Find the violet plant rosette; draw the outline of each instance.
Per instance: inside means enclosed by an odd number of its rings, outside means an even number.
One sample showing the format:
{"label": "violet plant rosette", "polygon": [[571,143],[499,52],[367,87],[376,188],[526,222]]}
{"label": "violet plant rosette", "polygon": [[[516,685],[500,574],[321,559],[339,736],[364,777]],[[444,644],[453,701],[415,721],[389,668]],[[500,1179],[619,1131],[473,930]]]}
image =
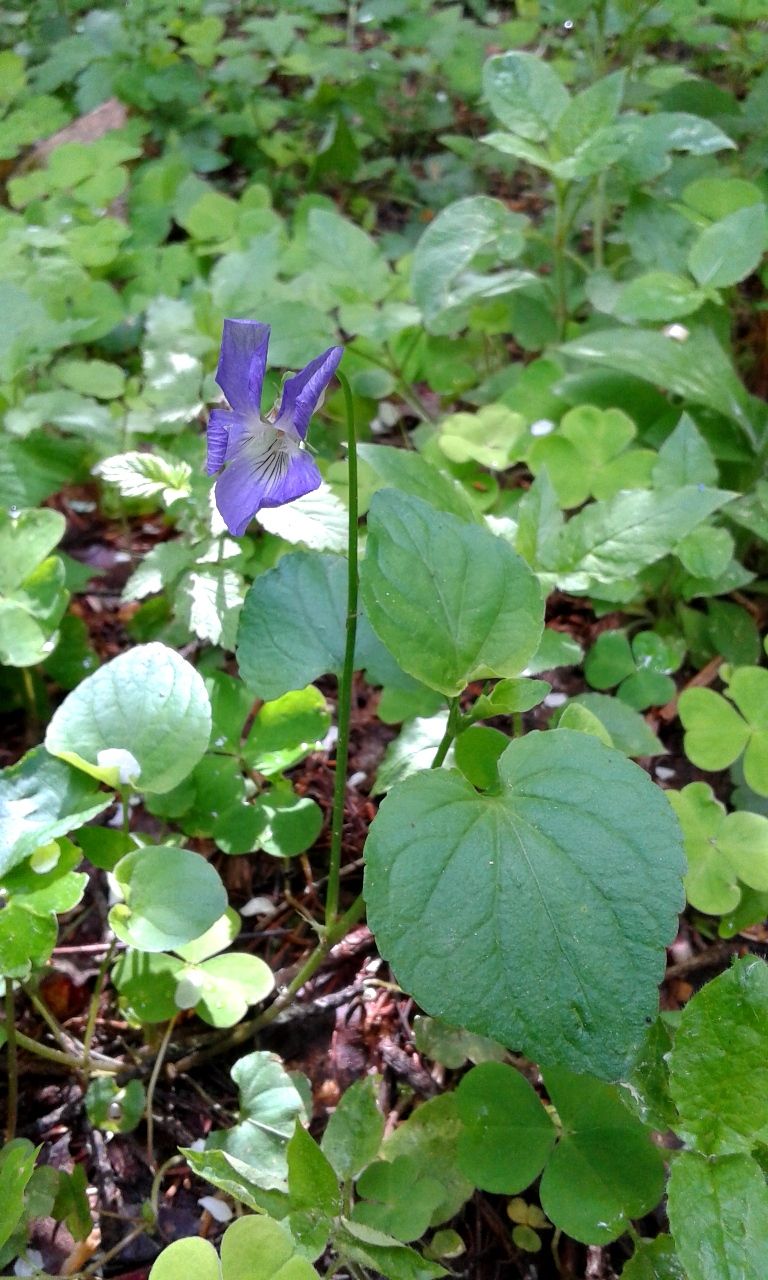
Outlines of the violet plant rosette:
{"label": "violet plant rosette", "polygon": [[207,471],[210,476],[224,468],[215,485],[215,503],[227,527],[234,536],[242,536],[254,515],[262,508],[280,506],[316,489],[323,479],[305,444],[309,423],[343,355],[343,347],[333,346],[308,363],[299,373],[285,380],[279,404],[265,416],[261,413],[261,400],[271,326],[256,321],[225,319],[216,380],[231,408],[215,408],[209,417],[207,440]]}

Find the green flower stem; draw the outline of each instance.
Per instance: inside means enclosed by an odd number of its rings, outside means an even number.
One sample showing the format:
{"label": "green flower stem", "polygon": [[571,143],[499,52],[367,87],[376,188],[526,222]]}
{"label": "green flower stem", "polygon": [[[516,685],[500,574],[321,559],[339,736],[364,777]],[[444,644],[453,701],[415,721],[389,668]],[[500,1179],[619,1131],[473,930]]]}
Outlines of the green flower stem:
{"label": "green flower stem", "polygon": [[[75,1057],[71,1054],[49,1047],[15,1030],[14,1038],[17,1046],[45,1060],[65,1066],[71,1070],[84,1073],[85,1067],[85,1061]],[[125,1064],[110,1059],[99,1054],[92,1054],[90,1060],[90,1066],[98,1069],[99,1073],[118,1074],[125,1070]],[[9,1043],[11,1038],[9,1033]]]}
{"label": "green flower stem", "polygon": [[595,271],[602,270],[604,263],[604,239],[606,212],[606,176],[604,172],[596,177],[593,207],[593,263]]}
{"label": "green flower stem", "polygon": [[[86,1074],[89,1070],[92,1046],[100,1000],[105,983],[108,969],[114,955],[117,939],[113,938],[100,966],[90,1001],[86,1026],[83,1039],[83,1056]],[[124,814],[127,810],[126,798],[124,796]]]}
{"label": "green flower stem", "polygon": [[345,655],[338,696],[338,738],[336,752],[334,796],[331,829],[331,846],[325,909],[325,925],[328,930],[334,925],[338,914],[344,811],[346,794],[352,691],[357,623],[359,577],[358,572],[358,494],[357,449],[352,392],[345,374],[336,372],[344,394],[347,423],[348,473],[349,483],[348,568],[346,634]]}
{"label": "green flower stem", "polygon": [[567,238],[569,229],[566,208],[568,184],[555,178],[554,182],[555,200],[555,220],[553,245],[554,269],[555,311],[558,335],[558,339],[562,341],[565,337],[568,318],[567,284],[566,273]]}
{"label": "green flower stem", "polygon": [[7,1082],[6,1141],[10,1142],[15,1137],[18,1106],[18,1036],[15,1025],[15,994],[12,980],[7,979],[5,989],[5,1027],[7,1039],[6,1043],[8,1060],[7,1071]]}
{"label": "green flower stem", "polygon": [[457,696],[450,701],[448,719],[445,732],[429,768],[434,769],[441,767],[452,743],[460,730],[462,718],[460,708],[460,698]]}
{"label": "green flower stem", "polygon": [[153,1109],[155,1092],[161,1069],[165,1059],[179,1014],[176,1014],[171,1018],[163,1035],[158,1052],[155,1059],[147,1086],[145,1110],[146,1122],[146,1148],[150,1168],[155,1169],[154,1150],[154,1118]]}
{"label": "green flower stem", "polygon": [[351,927],[361,918],[365,910],[364,898],[360,894],[348,910],[326,929],[324,938],[310,954],[293,979],[278,998],[260,1015],[249,1024],[252,1032],[258,1030],[274,1021],[280,1013],[292,1003],[296,995],[320,967],[331,950],[346,934]]}
{"label": "green flower stem", "polygon": [[38,997],[34,991],[28,988],[25,984],[21,983],[21,988],[32,1005],[47,1025],[60,1046],[64,1051],[74,1055],[83,1048],[74,1037],[68,1034],[45,1004],[43,1000]]}
{"label": "green flower stem", "polygon": [[29,667],[20,667],[20,671],[24,693],[24,698],[26,705],[26,724],[25,735],[28,743],[32,744],[38,741],[41,735],[37,698],[32,672]]}

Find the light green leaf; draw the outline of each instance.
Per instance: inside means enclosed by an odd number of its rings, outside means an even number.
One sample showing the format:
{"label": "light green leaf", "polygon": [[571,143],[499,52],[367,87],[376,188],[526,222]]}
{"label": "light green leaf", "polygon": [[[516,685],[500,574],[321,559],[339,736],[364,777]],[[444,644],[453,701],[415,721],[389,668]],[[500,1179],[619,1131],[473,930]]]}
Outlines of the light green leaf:
{"label": "light green leaf", "polygon": [[191,1275],[197,1280],[223,1280],[217,1252],[210,1242],[199,1237],[188,1237],[175,1241],[162,1252],[153,1264],[150,1273],[150,1280],[187,1280]]}
{"label": "light green leaf", "polygon": [[[177,976],[176,1005],[181,1008],[194,1007],[204,1021],[215,1027],[231,1027],[244,1017],[249,1007],[264,1000],[274,988],[274,976],[268,965],[258,957],[245,953],[228,953],[215,956],[197,965],[182,969]],[[191,995],[193,989],[197,992],[196,999],[182,1002],[180,996],[181,984],[186,982]]]}
{"label": "light green leaf", "polygon": [[514,133],[537,143],[550,138],[569,105],[570,97],[556,72],[541,58],[527,52],[513,51],[487,59],[483,68],[483,85],[486,97],[496,117]]}
{"label": "light green leaf", "polygon": [[391,277],[387,263],[376,241],[359,226],[332,210],[316,208],[309,212],[307,238],[311,246],[312,272],[328,277],[336,295],[345,298],[347,294],[373,301],[381,299],[389,289]]}
{"label": "light green leaf", "polygon": [[750,727],[727,700],[713,690],[702,688],[691,688],[683,691],[680,697],[678,707],[681,720],[685,730],[684,747],[686,755],[699,768],[714,771],[726,768],[739,757],[750,739]]}
{"label": "light green leaf", "polygon": [[109,803],[109,798],[100,796],[95,783],[78,770],[52,756],[42,747],[36,747],[16,764],[0,772],[0,876],[4,876],[38,848],[80,827],[103,811]]}
{"label": "light green leaf", "polygon": [[123,497],[142,499],[160,497],[166,506],[178,499],[189,496],[192,470],[188,463],[180,460],[167,458],[156,452],[150,453],[133,451],[112,456],[97,464],[93,471],[107,483],[114,485]]}
{"label": "light green leaf", "polygon": [[[372,789],[372,795],[383,794],[412,774],[430,767],[438,747],[445,733],[448,715],[447,710],[442,710],[430,717],[418,717],[405,723],[399,735],[388,745],[377,770]],[[452,755],[446,757],[448,765],[452,762]]]}
{"label": "light green leaf", "polygon": [[37,1153],[31,1142],[25,1139],[13,1139],[5,1145],[0,1153],[0,1245],[5,1245],[21,1221],[25,1207],[25,1191],[33,1175]]}
{"label": "light green leaf", "polygon": [[731,562],[734,549],[734,540],[727,530],[709,525],[701,525],[684,537],[675,549],[675,553],[688,573],[699,578],[719,578],[726,570]]}
{"label": "light green leaf", "polygon": [[47,750],[113,787],[120,782],[120,766],[113,762],[114,751],[127,753],[138,767],[137,783],[143,792],[162,793],[171,790],[187,776],[206,750],[211,730],[210,702],[203,682],[193,666],[164,644],[153,643],[134,647],[100,668],[70,693],[52,717],[45,739]]}
{"label": "light green leaf", "polygon": [[718,479],[718,469],[709,446],[688,414],[683,414],[674,429],[661,446],[653,472],[653,483],[656,488],[677,488],[685,486],[703,484],[707,486],[716,486]]}
{"label": "light green leaf", "polygon": [[13,513],[0,510],[0,594],[6,595],[22,584],[31,571],[46,558],[61,539],[65,531],[66,523],[60,512],[47,509],[31,509]]}
{"label": "light green leaf", "polygon": [[715,915],[722,915],[735,910],[742,896],[739,881],[758,891],[768,890],[768,819],[757,813],[727,813],[705,782],[691,782],[680,791],[668,791],[669,800],[676,812],[684,832],[686,857],[689,864],[685,884],[687,899],[697,909]]}
{"label": "light green leaf", "polygon": [[427,1101],[414,1110],[406,1121],[398,1126],[385,1140],[382,1151],[385,1158],[393,1159],[402,1154],[408,1154],[416,1158],[421,1169],[432,1174],[442,1182],[444,1191],[443,1198],[433,1214],[431,1226],[435,1226],[453,1217],[472,1194],[474,1187],[459,1169],[457,1159],[458,1141],[462,1127],[458,1112],[455,1093],[448,1093]]}
{"label": "light green leaf", "polygon": [[755,204],[735,211],[713,223],[702,232],[692,247],[688,256],[688,266],[693,276],[700,284],[709,288],[724,288],[739,282],[756,270],[768,245],[768,222],[765,204]]}
{"label": "light green leaf", "polygon": [[729,492],[689,485],[682,489],[620,493],[616,497],[589,505],[570,520],[561,535],[558,546],[558,582],[563,589],[588,589],[588,582],[609,583],[630,576],[669,553],[682,538],[732,497]]}
{"label": "light green leaf", "polygon": [[206,1144],[208,1150],[222,1151],[251,1167],[261,1180],[287,1177],[286,1148],[303,1107],[300,1095],[276,1055],[262,1051],[257,1051],[237,1060],[231,1074],[240,1092],[240,1121],[234,1128],[209,1134]]}
{"label": "light green leaf", "polygon": [[151,1023],[167,1021],[177,1013],[178,1007],[175,1002],[176,976],[183,967],[183,962],[174,956],[158,952],[142,952],[131,948],[125,951],[119,958],[112,971],[112,980],[121,997],[123,1007],[127,1005],[132,1015],[142,1022]]}
{"label": "light green leaf", "polygon": [[504,404],[483,405],[476,413],[458,413],[447,416],[441,424],[438,440],[440,449],[451,462],[461,464],[472,460],[492,470],[502,471],[510,468],[523,452],[519,447],[526,434],[526,422],[522,415],[513,411]]}
{"label": "light green leaf", "polygon": [[493,131],[479,140],[503,154],[510,155],[541,168],[547,172],[552,172],[556,167],[556,163],[544,147],[515,134],[501,131]]}
{"label": "light green leaf", "polygon": [[592,735],[609,747],[613,747],[614,743],[610,734],[595,714],[586,707],[572,701],[565,706],[558,721],[558,727]]}
{"label": "light green leaf", "polygon": [[669,1235],[662,1235],[651,1241],[642,1241],[636,1249],[634,1254],[621,1273],[621,1280],[686,1280],[679,1257],[675,1251],[674,1243]]}
{"label": "light green leaf", "polygon": [[417,1252],[400,1243],[393,1237],[365,1224],[342,1217],[335,1238],[335,1243],[341,1253],[376,1274],[386,1276],[393,1280],[431,1280],[448,1274],[444,1268],[428,1260]]}
{"label": "light green leaf", "polygon": [[461,486],[453,478],[438,470],[419,454],[413,451],[386,446],[362,443],[358,448],[359,457],[374,473],[381,487],[393,488],[427,502],[440,510],[448,512],[470,523],[474,523],[476,519],[474,511]]}
{"label": "light green leaf", "polygon": [[318,748],[330,725],[330,717],[325,697],[313,684],[304,689],[292,691],[273,701],[264,703],[257,714],[242,749],[243,757],[251,768],[267,776],[283,772]]}
{"label": "light green leaf", "polygon": [[[294,689],[302,689],[320,676],[329,672],[340,674],[343,665],[346,610],[347,563],[338,556],[299,552],[282,557],[277,566],[258,577],[249,590],[241,614],[237,646],[237,657],[242,678],[255,695],[271,701]],[[358,620],[356,663],[361,668],[379,659],[383,651],[365,619]]]}
{"label": "light green leaf", "polygon": [[[531,271],[506,268],[505,264],[517,258],[524,247],[522,229],[526,220],[511,212],[501,201],[484,196],[472,196],[455,202],[440,212],[423,233],[414,250],[412,273],[413,296],[422,312],[429,332],[441,334],[454,332],[465,325],[470,305],[482,299],[503,295],[522,287],[539,284],[537,278]],[[503,268],[495,271],[488,270],[489,264]]]}
{"label": "light green leaf", "polygon": [[687,1280],[763,1280],[768,1239],[768,1191],[763,1170],[751,1157],[744,1155],[727,1156],[716,1160],[709,1160],[694,1152],[684,1152],[675,1157],[668,1187],[668,1213],[676,1248]]}
{"label": "light green leaf", "polygon": [[288,1179],[290,1206],[287,1223],[298,1250],[312,1261],[325,1251],[333,1222],[341,1210],[341,1191],[336,1173],[323,1151],[298,1121],[287,1149]]}
{"label": "light green leaf", "polygon": [[[426,1175],[413,1157],[402,1155],[391,1161],[381,1160],[369,1165],[358,1181],[356,1190],[363,1198],[354,1205],[351,1216],[353,1221],[386,1233],[405,1243],[419,1239],[429,1227],[435,1209],[442,1199],[442,1185],[436,1178]],[[402,1194],[406,1186],[409,1194]]]}
{"label": "light green leaf", "polygon": [[[428,1013],[492,1038],[543,1062],[561,1063],[611,1079],[623,1071],[657,1002],[656,985],[663,970],[663,945],[673,936],[682,895],[683,856],[679,826],[665,797],[639,768],[588,736],[562,730],[548,734],[534,733],[510,744],[499,762],[500,793],[480,796],[458,773],[441,770],[418,774],[396,787],[384,801],[370,829],[366,850],[365,892],[371,926],[382,954],[392,963],[400,981]],[[608,970],[602,961],[607,938],[614,961]],[[553,938],[554,955],[540,944],[543,936]],[[516,978],[524,967],[527,977],[523,988]]]}
{"label": "light green leaf", "polygon": [[706,295],[687,278],[665,271],[650,271],[636,277],[620,287],[611,312],[627,322],[643,321],[664,322],[684,317],[698,310],[706,300]]}
{"label": "light green leaf", "polygon": [[297,795],[290,787],[274,787],[257,798],[253,806],[259,825],[256,847],[276,857],[294,857],[312,847],[319,835],[323,824],[323,813],[319,805],[310,797]]}
{"label": "light green leaf", "polygon": [[369,512],[366,557],[361,570],[361,594],[372,626],[405,671],[448,696],[457,695],[473,678],[518,675],[537,649],[543,626],[541,595],[537,579],[506,542],[482,528],[466,524],[407,495],[385,490],[375,495]]}
{"label": "light green leaf", "polygon": [[475,1064],[504,1060],[507,1052],[505,1048],[489,1038],[472,1034],[460,1028],[454,1027],[438,1019],[417,1015],[414,1020],[414,1040],[419,1053],[451,1069],[462,1067],[468,1060]]}
{"label": "light green leaf", "polygon": [[346,1182],[357,1177],[377,1156],[384,1133],[384,1118],[377,1104],[375,1083],[372,1077],[368,1076],[353,1083],[343,1094],[337,1106],[331,1115],[322,1139],[321,1148],[335,1170],[340,1180]]}
{"label": "light green leaf", "polygon": [[628,639],[623,631],[611,630],[600,634],[587,655],[584,665],[584,670],[587,681],[595,689],[602,690],[612,688],[637,669]]}
{"label": "light green leaf", "polygon": [[622,371],[658,385],[693,402],[715,410],[734,420],[740,427],[752,445],[757,445],[748,396],[729,359],[710,330],[700,329],[690,333],[683,343],[670,336],[650,331],[625,329],[607,329],[587,334],[561,347],[562,354]]}
{"label": "light green leaf", "polygon": [[241,575],[228,568],[205,568],[201,565],[199,570],[184,575],[177,585],[173,597],[177,616],[186,624],[193,635],[228,650],[234,649],[240,612],[245,594],[245,583]]}
{"label": "light green leaf", "polygon": [[146,1095],[143,1085],[136,1079],[128,1081],[125,1086],[119,1087],[113,1077],[105,1076],[92,1079],[85,1096],[86,1110],[90,1123],[100,1129],[113,1133],[125,1133],[133,1131],[138,1125],[143,1116],[146,1102]]}
{"label": "light green leaf", "polygon": [[561,153],[568,156],[575,152],[582,144],[589,142],[597,131],[613,123],[621,107],[626,78],[626,70],[619,70],[599,79],[573,97],[558,120],[555,142]]}
{"label": "light green leaf", "polygon": [[748,956],[702,988],[684,1008],[669,1059],[670,1091],[679,1111],[679,1122],[675,1127],[683,1140],[705,1156],[747,1153],[768,1137],[768,966],[760,959]]}
{"label": "light green leaf", "polygon": [[640,758],[664,753],[664,747],[643,718],[637,711],[617,698],[599,693],[586,693],[578,695],[569,702],[568,706],[580,706],[594,715],[607,731],[615,748],[632,758]]}
{"label": "light green leaf", "polygon": [[454,758],[456,766],[467,779],[479,790],[494,790],[498,785],[498,771],[497,766],[499,758],[509,744],[509,735],[494,727],[482,725],[472,725],[457,734],[454,746]]}
{"label": "light green leaf", "polygon": [[220,1264],[215,1250],[209,1242],[194,1238],[176,1241],[165,1250],[153,1265],[150,1275],[153,1280],[188,1280],[191,1275],[197,1280],[317,1280],[318,1274],[309,1261],[300,1254],[289,1232],[279,1223],[265,1216],[249,1215],[237,1220],[228,1227],[222,1240]]}
{"label": "light green leaf", "polygon": [[121,396],[125,388],[125,375],[122,369],[116,364],[101,360],[80,360],[72,359],[58,362],[53,372],[58,381],[73,390],[87,396],[94,396],[99,399],[111,400]]}
{"label": "light green leaf", "polygon": [[123,857],[115,868],[114,874],[125,901],[117,904],[110,911],[110,924],[122,940],[141,951],[160,952],[191,942],[204,934],[223,913],[227,904],[225,889],[216,871],[201,855],[171,846],[145,846]]}

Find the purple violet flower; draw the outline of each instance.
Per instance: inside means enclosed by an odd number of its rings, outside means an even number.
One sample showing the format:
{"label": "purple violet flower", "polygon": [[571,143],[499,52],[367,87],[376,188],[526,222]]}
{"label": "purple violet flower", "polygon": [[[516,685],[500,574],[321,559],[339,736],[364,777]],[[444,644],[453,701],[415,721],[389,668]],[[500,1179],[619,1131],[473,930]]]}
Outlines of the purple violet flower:
{"label": "purple violet flower", "polygon": [[262,508],[283,505],[319,487],[322,478],[311,456],[305,451],[304,442],[312,416],[343,355],[343,347],[331,347],[284,382],[280,405],[262,417],[261,400],[271,326],[251,320],[225,319],[216,380],[232,408],[212,410],[209,420],[207,438],[207,471],[210,476],[224,468],[215,485],[215,501],[226,526],[234,536],[242,536],[253,516]]}

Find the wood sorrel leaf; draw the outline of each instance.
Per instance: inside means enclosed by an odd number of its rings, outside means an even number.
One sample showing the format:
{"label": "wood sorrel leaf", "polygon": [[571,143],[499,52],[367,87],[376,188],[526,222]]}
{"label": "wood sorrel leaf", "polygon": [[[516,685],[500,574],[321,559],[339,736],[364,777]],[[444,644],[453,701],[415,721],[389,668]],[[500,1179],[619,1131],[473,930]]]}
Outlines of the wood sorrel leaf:
{"label": "wood sorrel leaf", "polygon": [[114,873],[124,897],[124,902],[116,904],[110,912],[110,923],[118,937],[140,951],[157,952],[173,949],[200,938],[223,913],[227,904],[224,887],[216,871],[201,855],[172,846],[140,848],[126,855],[117,865]]}
{"label": "wood sorrel leaf", "polygon": [[606,1243],[625,1232],[628,1220],[642,1216],[657,1204],[663,1192],[664,1172],[662,1152],[652,1144],[650,1132],[623,1103],[617,1089],[607,1084],[560,1070],[547,1070],[544,1075],[545,1086],[562,1124],[563,1134],[545,1169],[541,1184],[541,1207],[558,1227],[583,1243]]}
{"label": "wood sorrel leaf", "polygon": [[694,1152],[682,1152],[674,1161],[669,1183],[668,1212],[674,1240],[686,1277],[690,1280],[763,1280],[768,1239],[768,1192],[763,1171],[754,1159],[743,1154],[709,1160]]}
{"label": "wood sorrel leaf", "polygon": [[458,1161],[460,1169],[479,1189],[508,1194],[521,1191],[540,1174],[555,1144],[556,1130],[553,1122],[530,1083],[518,1070],[499,1062],[489,1062],[476,1067],[463,1078],[457,1091],[457,1104],[462,1127],[458,1143]]}
{"label": "wood sorrel leaf", "polygon": [[533,734],[511,744],[499,760],[500,791],[483,796],[454,771],[423,772],[394,788],[382,805],[367,841],[365,891],[370,922],[382,954],[392,963],[399,980],[428,1013],[493,1038],[540,1061],[611,1079],[621,1076],[656,1006],[656,988],[664,967],[663,947],[672,939],[682,901],[683,855],[680,828],[664,795],[639,768],[588,735],[562,730]]}
{"label": "wood sorrel leaf", "polygon": [[538,579],[506,542],[480,526],[468,525],[410,495],[384,489],[373,497],[368,519],[368,544],[361,572],[361,590],[368,617],[375,631],[406,672],[448,696],[455,696],[474,678],[519,675],[536,650],[543,630],[543,607]]}
{"label": "wood sorrel leaf", "polygon": [[[206,751],[211,729],[210,701],[202,679],[190,663],[164,644],[152,643],[126,651],[88,677],[69,694],[50,720],[45,742],[48,751],[112,786],[131,780],[143,791],[163,794],[178,785],[190,772]],[[130,776],[120,776],[125,767]]]}

